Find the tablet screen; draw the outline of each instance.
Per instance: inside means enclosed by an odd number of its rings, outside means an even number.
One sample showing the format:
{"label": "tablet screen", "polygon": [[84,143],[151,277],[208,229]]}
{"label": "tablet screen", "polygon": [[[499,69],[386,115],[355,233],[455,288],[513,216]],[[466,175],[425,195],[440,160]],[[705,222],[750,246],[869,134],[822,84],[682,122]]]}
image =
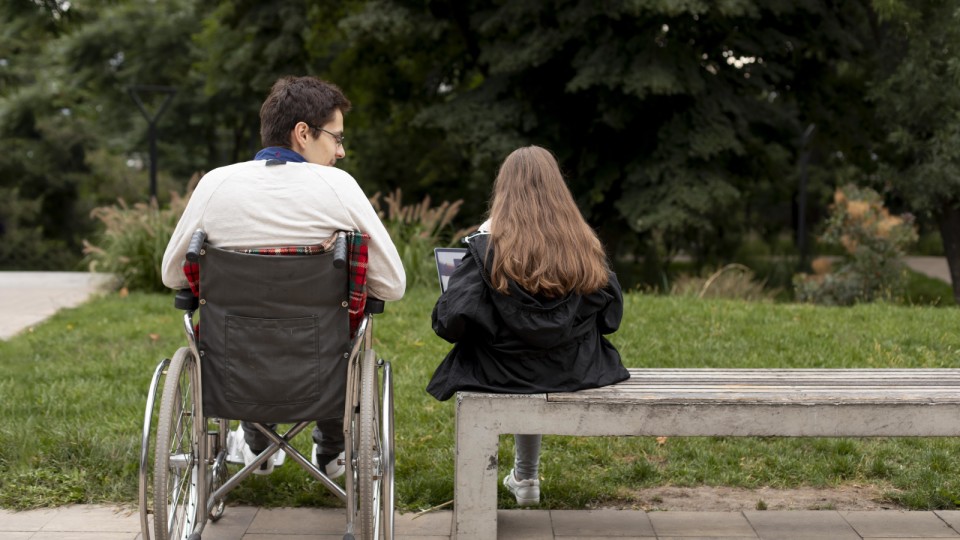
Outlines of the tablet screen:
{"label": "tablet screen", "polygon": [[468,250],[464,248],[435,248],[435,255],[436,263],[441,290],[442,293],[446,290],[450,277],[456,268],[460,264],[461,260]]}

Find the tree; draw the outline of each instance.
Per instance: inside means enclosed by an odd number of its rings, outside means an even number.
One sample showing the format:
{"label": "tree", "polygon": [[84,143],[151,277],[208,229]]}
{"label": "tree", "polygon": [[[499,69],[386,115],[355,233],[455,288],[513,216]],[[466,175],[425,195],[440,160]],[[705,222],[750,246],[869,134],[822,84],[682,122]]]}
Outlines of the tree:
{"label": "tree", "polygon": [[882,163],[879,179],[915,211],[933,219],[938,225],[950,271],[955,299],[960,303],[960,8],[951,1],[877,0],[875,5],[883,25],[883,47],[880,53],[881,65],[869,97],[875,105],[880,126],[888,136],[877,152]]}
{"label": "tree", "polygon": [[[268,5],[250,0],[141,2],[130,0],[41,1],[5,3],[0,55],[17,68],[0,65],[0,136],[43,158],[33,162],[21,152],[0,156],[0,188],[20,198],[18,219],[69,250],[79,242],[90,206],[147,185],[142,171],[128,166],[144,153],[146,125],[126,93],[131,84],[175,85],[179,93],[160,123],[160,160],[168,189],[184,184],[193,172],[248,158],[259,147],[258,108],[274,79],[286,74],[313,74],[339,84],[355,105],[347,120],[347,158],[342,164],[370,192],[403,188],[406,196],[464,200],[462,226],[480,222],[498,163],[517,146],[538,143],[556,152],[583,211],[616,255],[658,243],[669,251],[683,248],[704,261],[729,258],[748,229],[771,236],[789,226],[800,133],[813,122],[814,177],[824,185],[840,166],[871,167],[869,108],[860,97],[873,65],[874,20],[866,0],[745,1],[729,3],[560,0],[368,0],[279,0]],[[823,198],[833,189],[815,186]]]}
{"label": "tree", "polygon": [[[465,186],[473,195],[486,192],[497,164],[511,149],[524,144],[541,144],[556,152],[585,214],[600,229],[610,248],[655,235],[704,259],[729,255],[744,230],[764,223],[757,216],[780,220],[763,212],[772,202],[788,200],[793,193],[797,138],[811,118],[829,124],[836,95],[821,89],[824,78],[842,79],[839,66],[858,57],[870,36],[868,6],[858,2],[742,2],[729,4],[632,2],[600,3],[583,0],[526,1],[404,2],[382,0],[367,3],[340,22],[351,44],[352,74],[365,83],[386,112],[380,119],[405,167],[383,175],[398,178],[412,171],[447,170],[447,178],[435,178],[430,187]],[[833,131],[825,130],[824,145],[849,143],[829,138]],[[425,140],[432,151],[417,152]]]}
{"label": "tree", "polygon": [[67,232],[74,219],[73,202],[77,195],[76,175],[85,169],[80,151],[79,134],[70,129],[69,109],[59,92],[59,83],[48,68],[44,45],[59,37],[71,27],[74,17],[60,1],[8,2],[0,6],[0,134],[5,150],[0,155],[0,268],[67,267],[77,259],[69,253],[75,245]]}

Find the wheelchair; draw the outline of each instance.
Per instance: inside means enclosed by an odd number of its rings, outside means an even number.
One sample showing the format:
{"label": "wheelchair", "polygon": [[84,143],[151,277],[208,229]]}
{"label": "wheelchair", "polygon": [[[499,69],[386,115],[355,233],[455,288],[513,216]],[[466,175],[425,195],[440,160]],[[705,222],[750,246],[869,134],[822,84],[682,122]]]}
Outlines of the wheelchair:
{"label": "wheelchair", "polygon": [[[199,266],[199,299],[189,288],[179,291],[174,305],[185,311],[183,322],[188,344],[156,367],[148,391],[141,443],[138,493],[142,539],[151,540],[148,497],[153,496],[153,539],[158,540],[200,540],[206,524],[222,518],[228,493],[275,454],[282,451],[346,504],[345,540],[393,539],[394,521],[394,444],[393,389],[390,363],[378,358],[373,348],[373,314],[383,313],[383,301],[367,297],[365,309],[354,314],[356,328],[351,336],[348,309],[350,297],[346,233],[338,233],[332,250],[310,255],[264,255],[221,250],[207,243],[204,231],[197,231],[192,238],[186,260]],[[314,420],[342,418],[344,438],[344,488],[334,481],[291,445],[291,440]],[[231,419],[249,422],[271,442],[250,465],[228,465],[227,450]],[[273,426],[293,424],[282,434]],[[151,425],[154,415],[158,418],[155,434]],[[201,324],[193,324],[198,310]],[[230,468],[242,467],[231,476]]]}

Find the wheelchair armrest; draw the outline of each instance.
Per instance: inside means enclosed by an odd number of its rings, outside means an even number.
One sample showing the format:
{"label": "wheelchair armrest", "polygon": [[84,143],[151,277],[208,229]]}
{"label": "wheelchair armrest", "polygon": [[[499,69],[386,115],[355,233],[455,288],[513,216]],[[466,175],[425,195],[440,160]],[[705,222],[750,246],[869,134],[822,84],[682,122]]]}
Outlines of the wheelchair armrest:
{"label": "wheelchair armrest", "polygon": [[199,300],[188,287],[184,289],[180,289],[176,294],[174,303],[175,308],[187,311],[192,311],[197,309],[199,305]]}
{"label": "wheelchair armrest", "polygon": [[385,302],[379,299],[371,297],[368,297],[366,303],[364,312],[367,314],[380,314],[384,312]]}

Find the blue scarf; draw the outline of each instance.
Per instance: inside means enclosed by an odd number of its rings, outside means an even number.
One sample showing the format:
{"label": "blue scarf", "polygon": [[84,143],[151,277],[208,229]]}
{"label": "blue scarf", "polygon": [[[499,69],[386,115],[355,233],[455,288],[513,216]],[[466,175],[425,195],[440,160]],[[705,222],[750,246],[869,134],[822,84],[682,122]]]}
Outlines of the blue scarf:
{"label": "blue scarf", "polygon": [[278,160],[282,162],[304,163],[308,162],[302,155],[288,148],[280,147],[266,147],[258,152],[255,156],[253,160]]}

